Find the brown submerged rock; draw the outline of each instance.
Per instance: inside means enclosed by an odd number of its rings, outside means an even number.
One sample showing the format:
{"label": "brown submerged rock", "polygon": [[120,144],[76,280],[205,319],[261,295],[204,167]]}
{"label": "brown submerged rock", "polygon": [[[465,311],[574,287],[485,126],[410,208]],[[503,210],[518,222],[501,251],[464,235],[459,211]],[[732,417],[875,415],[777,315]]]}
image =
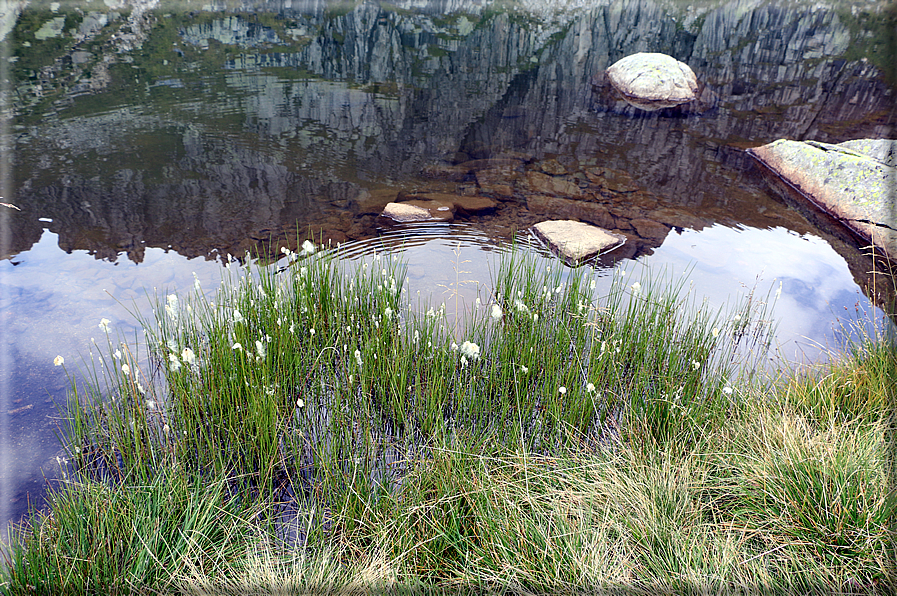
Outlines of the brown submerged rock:
{"label": "brown submerged rock", "polygon": [[527,197],[527,207],[532,213],[568,218],[573,218],[585,221],[604,228],[611,228],[615,227],[614,219],[605,206],[598,203],[566,199],[541,195],[532,195]]}

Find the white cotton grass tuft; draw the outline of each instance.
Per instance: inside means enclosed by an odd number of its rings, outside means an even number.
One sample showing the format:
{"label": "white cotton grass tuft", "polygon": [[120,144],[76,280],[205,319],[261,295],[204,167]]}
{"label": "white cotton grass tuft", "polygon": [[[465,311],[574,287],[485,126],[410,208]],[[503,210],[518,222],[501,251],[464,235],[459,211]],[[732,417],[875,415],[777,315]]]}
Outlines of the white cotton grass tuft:
{"label": "white cotton grass tuft", "polygon": [[165,310],[166,313],[172,321],[177,322],[179,317],[178,304],[178,297],[174,294],[169,294],[166,299]]}
{"label": "white cotton grass tuft", "polygon": [[567,388],[563,386],[560,386],[558,389],[559,394],[564,395],[567,393]]}
{"label": "white cotton grass tuft", "polygon": [[316,251],[316,245],[309,240],[305,240],[301,247],[303,254],[310,255],[314,254]]}
{"label": "white cotton grass tuft", "polygon": [[491,317],[496,320],[500,320],[503,316],[503,312],[501,306],[494,302],[491,306]]}
{"label": "white cotton grass tuft", "polygon": [[61,366],[64,364],[64,360],[63,356],[59,355],[58,355],[53,359],[54,366]]}
{"label": "white cotton grass tuft", "polygon": [[192,366],[195,362],[195,353],[189,347],[185,347],[181,354],[181,358],[186,365]]}
{"label": "white cotton grass tuft", "polygon": [[633,294],[638,295],[641,293],[641,286],[640,282],[634,282],[630,287],[633,293]]}
{"label": "white cotton grass tuft", "polygon": [[98,326],[100,329],[107,333],[109,332],[109,327],[111,322],[110,320],[106,318],[102,318],[99,323]]}
{"label": "white cotton grass tuft", "polygon": [[470,341],[466,341],[461,344],[460,348],[460,352],[462,356],[470,360],[478,360],[480,357],[480,349],[478,345]]}

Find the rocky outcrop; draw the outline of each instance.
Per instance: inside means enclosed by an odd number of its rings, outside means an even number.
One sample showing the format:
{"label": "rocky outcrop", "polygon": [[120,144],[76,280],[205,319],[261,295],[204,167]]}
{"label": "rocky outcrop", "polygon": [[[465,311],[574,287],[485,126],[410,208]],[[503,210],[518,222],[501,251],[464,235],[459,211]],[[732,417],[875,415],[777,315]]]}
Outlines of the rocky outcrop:
{"label": "rocky outcrop", "polygon": [[696,100],[699,87],[695,74],[689,66],[666,54],[641,52],[626,57],[616,62],[605,71],[610,83],[623,97],[630,104],[643,110],[650,111],[674,107]]}
{"label": "rocky outcrop", "polygon": [[897,140],[858,140],[832,144],[810,141],[805,142],[778,140],[772,143],[749,150],[750,154],[773,173],[783,182],[799,192],[808,200],[842,223],[863,239],[866,244],[873,246],[893,261],[897,262],[897,202],[895,195],[897,183]]}
{"label": "rocky outcrop", "polygon": [[536,224],[532,229],[535,235],[548,245],[552,251],[562,258],[570,265],[576,265],[599,254],[613,249],[623,244],[625,237],[586,223],[568,220],[558,221],[547,221]]}

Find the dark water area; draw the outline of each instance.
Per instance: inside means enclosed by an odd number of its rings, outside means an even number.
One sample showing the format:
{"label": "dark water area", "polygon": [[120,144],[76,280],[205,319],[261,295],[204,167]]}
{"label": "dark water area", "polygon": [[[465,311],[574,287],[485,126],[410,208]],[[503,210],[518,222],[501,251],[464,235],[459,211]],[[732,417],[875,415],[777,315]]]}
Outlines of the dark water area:
{"label": "dark water area", "polygon": [[[687,270],[695,292],[722,306],[755,289],[763,296],[782,288],[775,306],[781,360],[819,360],[851,334],[851,326],[882,327],[881,297],[869,289],[873,264],[851,236],[807,207],[776,194],[744,151],[781,138],[835,143],[856,138],[894,138],[893,14],[874,3],[831,3],[530,2],[442,1],[338,3],[319,1],[174,2],[131,0],[84,2],[13,2],[2,18],[2,200],[17,207],[0,207],[0,454],[0,523],[18,518],[43,495],[44,478],[58,475],[57,410],[70,380],[87,373],[90,358],[116,342],[141,340],[132,312],[148,312],[148,295],[192,288],[195,274],[212,296],[228,254],[260,253],[271,261],[310,235],[355,257],[390,246],[408,262],[411,288],[440,302],[462,259],[469,277],[488,284],[491,256],[534,224],[547,219],[581,219],[627,236],[625,245],[589,265],[604,271]],[[664,52],[690,65],[706,89],[706,101],[696,108],[642,112],[612,94],[601,73],[616,60],[639,51]],[[398,199],[438,200],[452,205],[442,221],[401,225],[379,216],[385,204]],[[97,326],[102,317],[112,321],[109,336]]]}

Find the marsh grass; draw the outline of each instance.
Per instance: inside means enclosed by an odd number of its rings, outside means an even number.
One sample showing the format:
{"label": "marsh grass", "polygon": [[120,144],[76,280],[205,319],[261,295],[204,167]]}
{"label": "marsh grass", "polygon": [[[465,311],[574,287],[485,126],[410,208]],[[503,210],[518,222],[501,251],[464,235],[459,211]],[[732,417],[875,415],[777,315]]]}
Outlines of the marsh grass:
{"label": "marsh grass", "polygon": [[351,268],[334,254],[286,251],[280,265],[248,270],[230,266],[213,301],[202,290],[159,298],[153,320],[143,320],[150,365],[122,347],[86,385],[72,385],[67,410],[71,474],[52,494],[51,512],[32,516],[7,557],[6,589],[118,594],[138,589],[206,594],[381,591],[493,591],[516,593],[626,592],[884,592],[892,587],[895,500],[887,479],[894,421],[888,410],[897,371],[894,344],[872,341],[820,376],[794,374],[770,389],[752,376],[751,359],[768,351],[772,328],[765,300],[751,294],[729,312],[713,311],[674,279],[618,275],[609,283],[511,252],[498,266],[487,300],[460,324],[449,321],[444,306],[411,308],[400,262],[383,253]]}

